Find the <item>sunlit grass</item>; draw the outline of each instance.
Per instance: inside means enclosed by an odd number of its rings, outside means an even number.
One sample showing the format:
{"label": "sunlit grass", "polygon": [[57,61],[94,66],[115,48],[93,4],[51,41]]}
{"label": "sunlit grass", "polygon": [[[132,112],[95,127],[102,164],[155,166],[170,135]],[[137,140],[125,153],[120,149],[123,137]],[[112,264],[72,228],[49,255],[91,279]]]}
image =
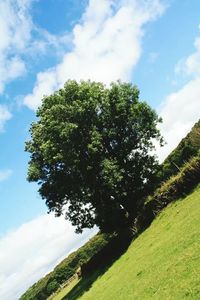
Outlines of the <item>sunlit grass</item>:
{"label": "sunlit grass", "polygon": [[127,252],[110,267],[104,274],[98,275],[93,275],[80,281],[68,294],[64,299],[67,300],[73,300],[77,299],[82,300],[125,300],[166,299],[200,299],[200,187],[185,199],[177,201],[166,208],[156,219],[149,228],[132,243]]}

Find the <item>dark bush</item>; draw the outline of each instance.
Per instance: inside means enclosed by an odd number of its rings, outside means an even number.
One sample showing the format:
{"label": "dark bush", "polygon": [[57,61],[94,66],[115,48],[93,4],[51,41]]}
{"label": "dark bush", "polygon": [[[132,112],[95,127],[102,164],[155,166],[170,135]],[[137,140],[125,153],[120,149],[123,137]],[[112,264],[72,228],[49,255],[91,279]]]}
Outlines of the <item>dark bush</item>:
{"label": "dark bush", "polygon": [[50,295],[54,292],[59,288],[59,285],[57,281],[56,280],[56,279],[53,280],[48,283],[48,284],[46,289],[48,294]]}
{"label": "dark bush", "polygon": [[158,213],[171,202],[186,195],[188,193],[200,182],[200,156],[196,156],[187,163],[184,166],[176,176],[173,176],[164,183],[163,183],[161,187],[157,189],[153,195],[148,198],[141,211],[136,221],[136,227],[138,232],[142,231],[148,227]]}
{"label": "dark bush", "polygon": [[161,181],[168,179],[170,176],[175,175],[178,173],[185,163],[189,161],[192,157],[197,156],[200,149],[200,119],[193,127],[186,137],[182,139],[178,146],[173,150],[167,158],[166,158],[161,167],[161,170],[159,176]]}

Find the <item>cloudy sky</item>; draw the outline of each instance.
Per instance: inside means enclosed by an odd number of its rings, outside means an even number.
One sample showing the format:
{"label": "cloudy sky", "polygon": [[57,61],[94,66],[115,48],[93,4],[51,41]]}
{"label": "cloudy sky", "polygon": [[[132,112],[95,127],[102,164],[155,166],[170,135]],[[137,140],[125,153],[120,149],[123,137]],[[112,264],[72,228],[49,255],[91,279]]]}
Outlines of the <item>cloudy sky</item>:
{"label": "cloudy sky", "polygon": [[86,230],[81,236],[75,235],[70,224],[62,219],[56,219],[51,215],[46,214],[47,209],[37,193],[37,185],[26,182],[28,154],[24,152],[24,142],[30,137],[28,132],[31,122],[35,121],[35,111],[40,104],[43,95],[47,95],[61,87],[67,79],[91,79],[107,83],[119,79],[137,84],[141,92],[141,99],[147,101],[163,118],[161,130],[168,144],[157,152],[161,160],[172,150],[200,117],[200,0],[47,0],[0,0],[0,143],[1,147],[0,168],[0,299],[14,300],[29,286],[46,273],[62,258],[70,251],[86,241],[95,232]]}

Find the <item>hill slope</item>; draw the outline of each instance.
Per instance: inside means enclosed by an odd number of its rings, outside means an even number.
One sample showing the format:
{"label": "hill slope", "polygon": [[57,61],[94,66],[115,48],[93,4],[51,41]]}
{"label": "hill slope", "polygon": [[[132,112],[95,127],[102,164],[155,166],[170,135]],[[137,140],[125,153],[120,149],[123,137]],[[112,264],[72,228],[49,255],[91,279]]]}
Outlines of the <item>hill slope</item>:
{"label": "hill slope", "polygon": [[178,173],[180,168],[185,164],[185,162],[189,161],[191,157],[196,156],[200,148],[200,119],[192,128],[190,132],[185,136],[178,145],[168,156],[164,161],[162,165],[162,171],[161,180],[165,180],[171,176],[176,174]]}
{"label": "hill slope", "polygon": [[103,300],[152,299],[200,299],[200,201],[200,186],[196,190],[183,200],[180,200],[167,207],[156,219],[148,229],[133,242],[126,253],[119,259],[103,274],[97,273],[87,277],[79,282],[64,299],[67,300]]}

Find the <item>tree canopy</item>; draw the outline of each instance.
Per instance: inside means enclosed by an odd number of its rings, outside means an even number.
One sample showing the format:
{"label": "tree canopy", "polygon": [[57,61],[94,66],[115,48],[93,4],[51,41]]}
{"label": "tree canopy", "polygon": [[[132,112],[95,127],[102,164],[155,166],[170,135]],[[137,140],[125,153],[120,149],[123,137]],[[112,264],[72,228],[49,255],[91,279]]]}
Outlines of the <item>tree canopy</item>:
{"label": "tree canopy", "polygon": [[125,227],[136,216],[139,205],[144,197],[150,190],[157,167],[156,157],[152,153],[155,139],[162,141],[157,125],[160,120],[156,113],[146,103],[139,100],[139,92],[138,88],[128,83],[115,82],[108,87],[103,84],[89,81],[85,82],[67,81],[64,87],[50,96],[44,98],[41,106],[37,111],[38,120],[32,124],[30,129],[31,137],[26,144],[26,149],[31,155],[28,172],[28,180],[38,182],[40,186],[39,191],[42,197],[46,202],[49,211],[53,211],[58,216],[64,212],[66,216],[76,228],[76,232],[81,232],[83,228],[92,228],[95,224],[103,231],[113,231]]}

